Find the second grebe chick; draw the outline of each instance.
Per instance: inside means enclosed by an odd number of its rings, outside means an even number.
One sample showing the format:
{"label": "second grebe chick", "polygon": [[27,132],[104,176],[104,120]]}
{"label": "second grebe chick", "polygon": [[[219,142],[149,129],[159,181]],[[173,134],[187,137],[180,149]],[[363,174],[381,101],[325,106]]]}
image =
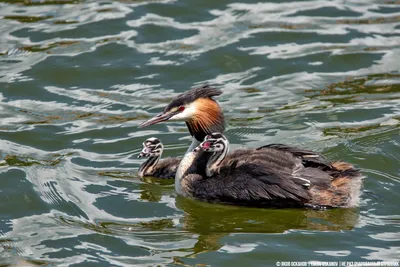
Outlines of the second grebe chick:
{"label": "second grebe chick", "polygon": [[177,192],[185,196],[204,201],[259,207],[311,207],[315,208],[334,207],[353,207],[357,205],[361,183],[361,177],[359,171],[353,168],[349,171],[348,165],[345,172],[333,167],[339,163],[323,164],[317,161],[307,161],[307,158],[303,158],[306,154],[304,150],[290,151],[267,146],[256,149],[238,149],[232,153],[228,153],[229,142],[221,133],[214,133],[207,136],[203,142],[192,152],[186,153],[178,169],[175,184]]}
{"label": "second grebe chick", "polygon": [[174,179],[176,174],[177,169],[181,160],[180,158],[168,158],[160,160],[164,148],[162,142],[157,138],[152,137],[147,139],[143,144],[143,149],[137,158],[145,157],[149,158],[139,167],[138,174],[139,177],[152,176],[152,177],[168,179]]}

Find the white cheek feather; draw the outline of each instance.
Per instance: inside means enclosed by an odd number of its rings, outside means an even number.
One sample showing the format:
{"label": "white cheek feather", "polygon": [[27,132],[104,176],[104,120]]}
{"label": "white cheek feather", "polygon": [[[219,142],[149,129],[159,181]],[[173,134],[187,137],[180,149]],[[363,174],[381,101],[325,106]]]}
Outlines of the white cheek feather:
{"label": "white cheek feather", "polygon": [[191,103],[187,105],[186,106],[184,111],[177,114],[171,117],[170,120],[185,120],[190,118],[195,114],[196,108],[195,103]]}

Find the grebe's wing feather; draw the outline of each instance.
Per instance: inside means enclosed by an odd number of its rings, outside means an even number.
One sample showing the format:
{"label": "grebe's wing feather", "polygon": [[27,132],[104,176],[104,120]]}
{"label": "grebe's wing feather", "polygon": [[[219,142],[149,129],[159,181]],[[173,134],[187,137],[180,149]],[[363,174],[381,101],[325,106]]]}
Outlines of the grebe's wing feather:
{"label": "grebe's wing feather", "polygon": [[[324,187],[328,187],[332,180],[339,177],[346,176],[355,177],[360,175],[360,171],[350,164],[343,162],[330,162],[322,155],[316,152],[310,150],[302,149],[281,144],[270,144],[256,149],[256,151],[260,152],[264,155],[273,154],[278,158],[283,158],[279,153],[288,153],[301,161],[301,166],[296,166],[293,173],[294,177],[311,181],[311,184],[318,185]],[[288,159],[286,160],[289,162],[292,160]],[[281,167],[275,169],[283,169]]]}
{"label": "grebe's wing feather", "polygon": [[238,162],[232,161],[229,166],[221,166],[220,172],[209,178],[197,179],[192,180],[190,185],[192,193],[196,198],[213,202],[219,202],[243,205],[276,206],[283,205],[287,206],[288,204],[297,205],[307,202],[310,198],[307,189],[292,180],[270,172],[264,168],[256,164],[244,164],[238,165]]}
{"label": "grebe's wing feather", "polygon": [[332,169],[332,167],[329,161],[322,155],[318,153],[313,151],[290,146],[282,144],[270,144],[258,148],[255,150],[268,150],[272,149],[274,150],[287,152],[291,154],[295,157],[301,159],[305,167],[311,167],[325,169]]}

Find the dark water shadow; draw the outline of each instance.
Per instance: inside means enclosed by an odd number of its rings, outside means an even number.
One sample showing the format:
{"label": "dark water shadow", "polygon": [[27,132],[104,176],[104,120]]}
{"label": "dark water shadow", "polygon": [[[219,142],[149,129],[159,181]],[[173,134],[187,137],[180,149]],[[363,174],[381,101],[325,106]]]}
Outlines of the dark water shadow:
{"label": "dark water shadow", "polygon": [[220,240],[224,237],[234,234],[244,233],[273,234],[281,234],[292,230],[309,231],[349,231],[353,229],[357,223],[359,218],[359,209],[339,209],[325,210],[299,209],[267,209],[240,207],[205,203],[188,199],[177,197],[176,202],[177,207],[184,211],[184,215],[181,221],[183,229],[192,233],[198,234],[198,241],[193,248],[193,254],[186,257],[194,257],[198,254],[206,252],[219,250],[223,246]]}
{"label": "dark water shadow", "polygon": [[289,230],[331,231],[352,230],[358,219],[358,209],[341,209],[323,210],[301,209],[266,209],[241,207],[204,203],[179,197],[176,200],[177,207],[183,210],[185,214],[183,221],[184,229],[198,234],[214,232],[225,233],[239,233],[243,232],[250,233],[282,233]]}

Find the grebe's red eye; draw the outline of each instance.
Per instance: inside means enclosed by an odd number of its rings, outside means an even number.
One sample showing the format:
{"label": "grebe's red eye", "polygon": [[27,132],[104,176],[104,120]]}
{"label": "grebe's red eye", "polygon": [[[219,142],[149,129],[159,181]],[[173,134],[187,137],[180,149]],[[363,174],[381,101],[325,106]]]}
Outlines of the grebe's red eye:
{"label": "grebe's red eye", "polygon": [[179,112],[183,112],[185,109],[185,107],[184,106],[180,106],[178,109]]}

